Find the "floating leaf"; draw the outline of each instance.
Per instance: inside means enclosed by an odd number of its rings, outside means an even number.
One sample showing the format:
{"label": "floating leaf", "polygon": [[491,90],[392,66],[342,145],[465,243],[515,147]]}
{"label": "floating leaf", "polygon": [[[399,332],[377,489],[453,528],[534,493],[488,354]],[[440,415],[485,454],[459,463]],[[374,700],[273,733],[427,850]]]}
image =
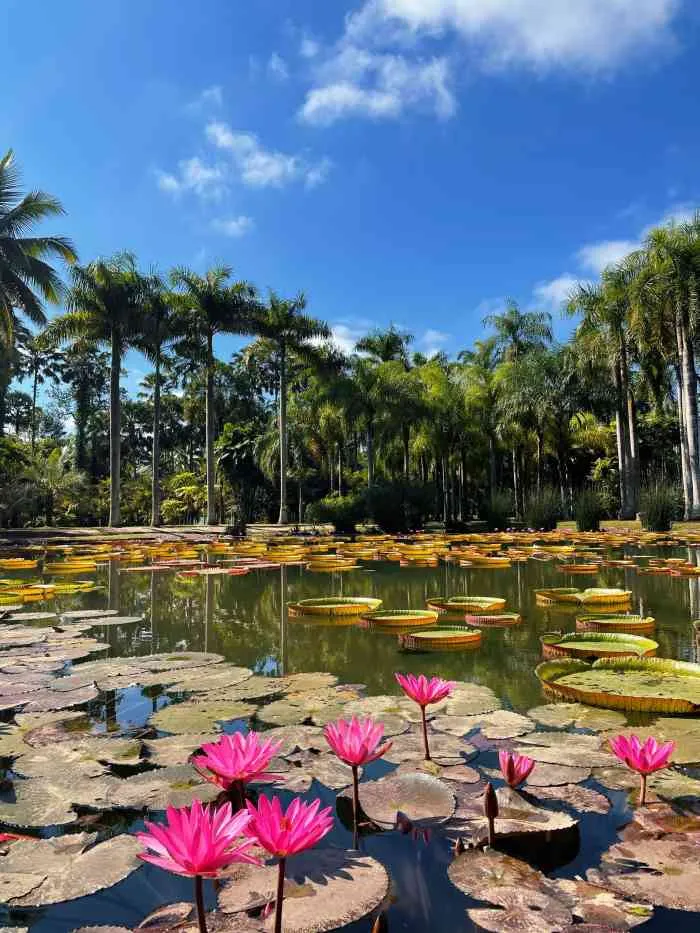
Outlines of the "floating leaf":
{"label": "floating leaf", "polygon": [[[283,920],[285,933],[321,933],[343,927],[367,915],[383,901],[389,891],[389,880],[385,867],[367,855],[330,848],[323,848],[293,856],[287,860]],[[262,906],[274,899],[276,893],[277,865],[240,865],[233,870],[219,892],[219,907],[226,914],[236,913]],[[265,929],[272,928],[273,916],[265,923]]]}
{"label": "floating leaf", "polygon": [[112,787],[108,796],[108,805],[114,807],[156,810],[164,810],[168,806],[180,807],[189,805],[196,799],[206,802],[210,802],[217,797],[219,791],[215,785],[206,781],[190,765],[184,764],[145,772],[120,781]]}
{"label": "floating leaf", "polygon": [[609,799],[602,794],[592,789],[572,784],[566,784],[558,786],[539,786],[530,790],[538,799],[547,800],[559,800],[582,812],[605,814],[609,812],[611,805]]}
{"label": "floating leaf", "polygon": [[12,907],[41,907],[86,896],[111,886],[124,879],[141,864],[137,857],[140,846],[136,839],[129,835],[119,835],[96,845],[97,835],[77,834],[28,841],[24,840],[12,843],[3,859],[3,871],[0,875],[0,899]]}
{"label": "floating leaf", "polygon": [[[430,744],[431,757],[440,766],[465,764],[474,758],[478,753],[474,747],[457,738],[444,734],[437,734],[431,737]],[[416,732],[393,737],[392,746],[384,756],[385,761],[396,764],[410,761],[415,762],[423,753],[422,737]]]}
{"label": "floating leaf", "polygon": [[218,741],[220,734],[212,733],[200,733],[195,734],[183,733],[146,741],[143,746],[144,758],[150,763],[162,767],[179,765],[187,763],[189,757],[204,744]]}
{"label": "floating leaf", "polygon": [[217,723],[222,723],[237,719],[248,719],[255,713],[256,707],[250,704],[242,702],[209,702],[205,701],[193,702],[188,701],[163,707],[150,717],[149,723],[157,729],[170,733],[193,733],[210,731]]}
{"label": "floating leaf", "polygon": [[416,772],[411,774],[393,775],[376,781],[364,782],[360,784],[360,801],[362,809],[369,818],[376,823],[393,826],[396,821],[397,813],[402,813],[412,822],[442,823],[450,818],[455,811],[456,805],[455,797],[447,785],[435,777],[427,774]]}
{"label": "floating leaf", "polygon": [[541,788],[573,784],[577,784],[589,778],[591,774],[591,768],[573,767],[537,761],[526,782],[526,787]]}
{"label": "floating leaf", "polygon": [[527,715],[543,725],[554,727],[568,727],[573,725],[578,728],[586,728],[596,731],[607,729],[618,729],[626,724],[626,719],[625,715],[615,711],[589,707],[581,703],[572,703],[562,702],[543,705],[529,710]]}

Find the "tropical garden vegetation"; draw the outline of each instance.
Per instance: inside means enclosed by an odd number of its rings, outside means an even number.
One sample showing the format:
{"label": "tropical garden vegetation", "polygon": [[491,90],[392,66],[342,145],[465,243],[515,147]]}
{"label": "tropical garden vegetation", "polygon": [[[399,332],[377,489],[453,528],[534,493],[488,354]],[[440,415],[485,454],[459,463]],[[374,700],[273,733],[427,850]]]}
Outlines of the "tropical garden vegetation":
{"label": "tropical garden vegetation", "polygon": [[[418,526],[430,519],[456,525],[478,517],[499,528],[518,520],[542,528],[565,516],[594,527],[601,516],[632,518],[638,513],[700,518],[700,435],[697,412],[698,286],[700,279],[700,217],[651,230],[637,250],[603,272],[598,282],[580,282],[561,309],[574,320],[570,339],[555,341],[549,311],[522,309],[512,301],[485,319],[483,337],[451,358],[414,352],[412,335],[393,325],[365,335],[349,354],[340,351],[326,322],[308,313],[306,296],[265,295],[226,265],[199,274],[189,269],[144,270],[129,251],[83,262],[69,238],[39,234],[43,221],[64,213],[60,201],[41,191],[24,193],[12,151],[0,161],[0,519],[5,527],[51,524],[151,524],[333,521],[341,531],[367,519],[392,530]],[[152,367],[135,397],[124,390],[124,369],[129,351],[141,352]],[[238,334],[242,347],[226,359],[219,358],[216,337]]]}

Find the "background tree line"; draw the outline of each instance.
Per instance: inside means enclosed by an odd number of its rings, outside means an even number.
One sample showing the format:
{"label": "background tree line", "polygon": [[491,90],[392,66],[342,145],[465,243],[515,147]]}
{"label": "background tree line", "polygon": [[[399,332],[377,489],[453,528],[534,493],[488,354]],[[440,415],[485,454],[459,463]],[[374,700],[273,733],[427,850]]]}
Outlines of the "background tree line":
{"label": "background tree line", "polygon": [[[182,267],[166,273],[141,268],[130,252],[81,263],[72,242],[63,237],[34,235],[43,220],[62,213],[60,202],[41,191],[23,193],[11,151],[0,162],[0,519],[3,524],[108,524],[333,520],[341,528],[369,518],[392,528],[413,527],[430,518],[456,524],[480,515],[499,527],[516,518],[538,527],[575,513],[578,504],[595,496],[594,511],[629,518],[662,488],[676,490],[683,517],[700,517],[700,441],[697,412],[698,278],[700,271],[700,218],[651,230],[640,248],[602,273],[599,283],[580,283],[563,309],[578,319],[569,341],[555,342],[548,312],[520,309],[513,301],[484,320],[485,336],[451,359],[412,352],[413,336],[393,326],[367,334],[348,355],[337,348],[326,323],[307,314],[305,297],[264,296],[224,265],[201,275]],[[123,391],[124,361],[129,350],[140,351],[152,366],[134,399]],[[228,360],[217,359],[214,341],[219,334],[241,335],[246,344]],[[46,304],[60,306],[48,321]],[[60,276],[56,263],[66,263],[67,276]]]}

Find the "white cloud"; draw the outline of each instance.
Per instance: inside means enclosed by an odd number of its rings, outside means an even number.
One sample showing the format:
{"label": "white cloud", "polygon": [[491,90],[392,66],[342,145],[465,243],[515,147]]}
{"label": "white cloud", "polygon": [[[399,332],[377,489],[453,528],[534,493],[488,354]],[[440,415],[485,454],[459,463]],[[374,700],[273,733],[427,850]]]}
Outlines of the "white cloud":
{"label": "white cloud", "polygon": [[273,52],[268,60],[267,67],[268,74],[276,80],[284,81],[289,78],[289,70],[285,61],[277,52]]}
{"label": "white cloud", "polygon": [[214,230],[226,236],[231,237],[238,238],[243,236],[253,228],[254,223],[251,217],[243,215],[226,219],[222,218],[213,220],[211,225]]}
{"label": "white cloud", "polygon": [[450,86],[451,82],[449,64],[446,58],[434,58],[428,61],[415,61],[398,54],[376,54],[356,46],[346,46],[323,68],[319,85],[310,90],[300,111],[300,118],[312,124],[329,125],[344,117],[361,116],[376,119],[400,117],[408,108],[426,109],[442,119],[452,116],[456,110],[456,100]]}
{"label": "white cloud", "polygon": [[229,152],[241,180],[246,186],[259,188],[274,187],[280,188],[292,182],[301,180],[310,188],[324,181],[330,167],[330,162],[325,159],[313,164],[300,155],[290,155],[277,151],[265,149],[256,135],[245,132],[233,131],[227,124],[220,122],[211,122],[206,129],[206,134],[209,141],[219,148]]}
{"label": "white cloud", "polygon": [[430,358],[445,350],[448,343],[454,339],[452,334],[435,329],[429,328],[418,338],[417,343],[423,350],[426,356]]}
{"label": "white cloud", "polygon": [[320,44],[310,36],[304,35],[301,40],[299,51],[300,54],[303,58],[310,59],[314,58],[320,52]]}
{"label": "white cloud", "polygon": [[206,88],[193,100],[187,105],[187,109],[191,111],[198,112],[204,110],[210,110],[220,108],[223,104],[223,89],[221,85],[213,85]]}
{"label": "white cloud", "polygon": [[378,35],[418,39],[451,31],[459,34],[487,67],[522,64],[539,68],[557,67],[595,71],[614,67],[634,53],[671,42],[673,38],[672,25],[683,0],[532,0],[382,0],[369,0],[356,14],[348,18],[346,32],[355,40],[374,41]]}
{"label": "white cloud", "polygon": [[617,263],[631,252],[639,247],[639,242],[621,239],[619,240],[608,240],[584,245],[576,254],[579,263],[582,268],[592,273],[599,274],[606,268]]}
{"label": "white cloud", "polygon": [[203,198],[219,198],[226,188],[223,169],[219,166],[208,166],[198,156],[178,162],[178,174],[156,171],[157,183],[160,189],[172,195],[177,196],[185,192],[192,192]]}
{"label": "white cloud", "polygon": [[559,311],[579,284],[584,284],[583,280],[568,273],[566,273],[552,280],[539,282],[533,289],[533,294],[536,301],[543,306],[545,310]]}

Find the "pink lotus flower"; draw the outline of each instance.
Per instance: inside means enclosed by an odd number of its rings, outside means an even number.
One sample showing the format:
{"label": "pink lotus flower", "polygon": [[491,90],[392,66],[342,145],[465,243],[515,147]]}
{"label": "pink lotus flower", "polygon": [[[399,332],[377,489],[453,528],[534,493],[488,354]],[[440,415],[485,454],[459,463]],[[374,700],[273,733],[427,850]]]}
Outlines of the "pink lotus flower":
{"label": "pink lotus flower", "polygon": [[676,744],[671,741],[659,744],[654,737],[648,737],[643,744],[637,735],[626,736],[622,734],[609,741],[612,752],[631,769],[639,773],[641,778],[640,805],[646,805],[647,775],[667,767]]}
{"label": "pink lotus flower", "polygon": [[141,859],[176,874],[194,878],[196,906],[200,933],[206,933],[206,925],[202,881],[204,877],[215,878],[220,870],[234,863],[260,864],[248,851],[254,844],[254,840],[246,835],[250,819],[249,813],[243,811],[233,814],[231,804],[227,803],[217,809],[205,807],[196,799],[191,808],[166,808],[167,825],[160,825],[145,821],[146,831],[135,835],[146,851],[138,854]]}
{"label": "pink lotus flower", "polygon": [[530,757],[503,749],[499,751],[499,762],[502,773],[508,785],[513,788],[516,788],[525,781],[532,771],[535,766],[535,761]]}
{"label": "pink lotus flower", "polygon": [[350,721],[341,719],[326,726],[324,732],[326,740],[338,758],[352,768],[353,786],[353,846],[357,849],[358,839],[358,821],[360,809],[359,800],[358,767],[363,766],[382,757],[392,746],[391,740],[381,745],[385,726],[369,718],[359,719],[353,716]]}
{"label": "pink lotus flower", "polygon": [[333,819],[330,806],[319,812],[320,800],[316,800],[311,804],[307,804],[299,798],[295,798],[284,813],[279,798],[275,797],[270,801],[264,796],[260,796],[256,807],[249,801],[245,802],[251,821],[248,831],[257,842],[272,855],[279,857],[277,893],[275,903],[275,916],[274,933],[281,933],[286,858],[315,846],[333,827]]}
{"label": "pink lotus flower", "polygon": [[246,734],[238,733],[223,735],[217,742],[204,744],[202,748],[203,754],[193,756],[191,760],[194,767],[206,779],[228,792],[236,792],[238,808],[242,807],[244,801],[245,785],[250,782],[271,782],[283,779],[283,775],[272,773],[266,770],[274,756],[279,753],[282,743],[269,740],[262,740],[258,733],[251,731]]}
{"label": "pink lotus flower", "polygon": [[258,863],[248,852],[255,842],[247,835],[251,817],[244,811],[233,815],[230,802],[217,809],[204,806],[196,799],[191,808],[166,808],[167,826],[145,821],[146,831],[137,833],[136,837],[147,851],[138,855],[141,859],[173,873],[185,876],[216,877],[220,869],[236,862]]}
{"label": "pink lotus flower", "polygon": [[370,718],[360,719],[354,716],[349,721],[341,719],[336,722],[326,725],[324,732],[325,737],[332,750],[340,760],[352,767],[363,766],[382,757],[392,747],[392,742],[388,741],[381,745],[384,732],[383,724],[377,723]]}
{"label": "pink lotus flower", "polygon": [[408,697],[416,702],[420,707],[421,711],[424,746],[424,759],[430,762],[431,758],[429,748],[426,715],[426,705],[437,703],[448,697],[457,683],[434,677],[429,680],[423,675],[416,677],[411,674],[403,675],[397,672],[393,675]]}
{"label": "pink lotus flower", "polygon": [[275,797],[271,800],[261,795],[256,806],[249,801],[245,802],[250,820],[250,824],[247,831],[264,848],[271,854],[282,859],[313,847],[329,832],[333,825],[333,819],[330,806],[319,812],[320,800],[316,800],[311,804],[307,804],[299,798],[295,798],[284,813],[279,798]]}
{"label": "pink lotus flower", "polygon": [[422,707],[439,702],[448,697],[457,683],[444,680],[438,677],[434,677],[429,680],[423,675],[415,676],[411,674],[403,675],[395,672],[395,678],[408,697],[413,700]]}

